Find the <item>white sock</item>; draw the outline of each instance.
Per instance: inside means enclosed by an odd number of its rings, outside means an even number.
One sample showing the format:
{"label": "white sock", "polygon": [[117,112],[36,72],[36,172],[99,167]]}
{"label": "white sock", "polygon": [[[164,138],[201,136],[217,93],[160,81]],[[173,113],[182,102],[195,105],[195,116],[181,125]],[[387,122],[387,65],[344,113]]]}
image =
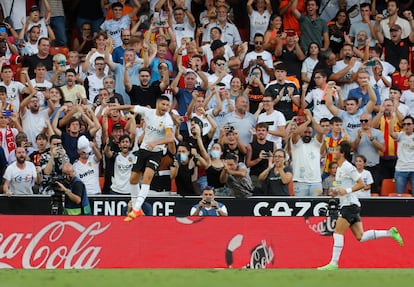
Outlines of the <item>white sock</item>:
{"label": "white sock", "polygon": [[344,241],[344,237],[342,234],[334,233],[333,235],[334,241],[332,254],[332,258],[330,263],[334,265],[338,265],[339,258],[341,254],[342,248],[343,250]]}
{"label": "white sock", "polygon": [[134,207],[136,203],[138,197],[139,191],[140,193],[140,188],[139,184],[130,184],[130,190],[132,205]]}
{"label": "white sock", "polygon": [[383,230],[369,230],[364,232],[360,241],[360,242],[364,242],[369,240],[373,240],[386,237],[390,237],[389,231]]}
{"label": "white sock", "polygon": [[139,211],[147,196],[149,191],[150,185],[146,184],[142,184],[141,187],[141,188],[138,194],[138,197],[135,204],[133,206],[133,210],[135,211]]}

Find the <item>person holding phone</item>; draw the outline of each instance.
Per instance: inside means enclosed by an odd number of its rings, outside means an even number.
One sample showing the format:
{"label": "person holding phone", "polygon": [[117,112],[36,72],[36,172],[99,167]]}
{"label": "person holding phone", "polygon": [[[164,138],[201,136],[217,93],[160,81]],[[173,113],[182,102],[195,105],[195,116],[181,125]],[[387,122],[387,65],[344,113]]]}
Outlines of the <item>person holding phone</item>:
{"label": "person holding phone", "polygon": [[264,49],[264,38],[263,34],[258,33],[254,35],[254,50],[246,54],[243,64],[243,72],[247,77],[252,72],[253,68],[259,67],[263,78],[263,83],[265,86],[270,82],[270,77],[273,73],[273,65],[272,54]]}

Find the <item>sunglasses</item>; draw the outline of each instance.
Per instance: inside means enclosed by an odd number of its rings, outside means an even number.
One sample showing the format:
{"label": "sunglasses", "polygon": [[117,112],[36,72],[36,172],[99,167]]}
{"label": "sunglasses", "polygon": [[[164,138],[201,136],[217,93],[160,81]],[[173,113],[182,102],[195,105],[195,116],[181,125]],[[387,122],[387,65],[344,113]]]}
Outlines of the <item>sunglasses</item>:
{"label": "sunglasses", "polygon": [[403,123],[402,126],[411,126],[413,124],[411,123]]}
{"label": "sunglasses", "polygon": [[254,44],[263,44],[263,42],[261,41],[255,41]]}
{"label": "sunglasses", "polygon": [[216,63],[217,66],[225,66],[226,63]]}
{"label": "sunglasses", "polygon": [[363,123],[368,123],[369,120],[367,119],[361,119],[360,122]]}

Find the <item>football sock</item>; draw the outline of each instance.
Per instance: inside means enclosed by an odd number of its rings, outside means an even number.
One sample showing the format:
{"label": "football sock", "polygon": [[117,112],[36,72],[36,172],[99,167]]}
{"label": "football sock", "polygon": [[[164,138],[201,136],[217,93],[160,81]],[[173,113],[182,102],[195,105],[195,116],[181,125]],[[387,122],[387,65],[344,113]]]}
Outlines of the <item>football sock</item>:
{"label": "football sock", "polygon": [[373,240],[386,237],[391,237],[389,231],[383,230],[369,230],[364,232],[360,241],[360,242],[364,242],[369,240]]}
{"label": "football sock", "polygon": [[134,207],[136,203],[140,189],[139,184],[130,184],[130,191],[131,195],[132,207]]}
{"label": "football sock", "polygon": [[344,236],[341,234],[335,233],[333,234],[334,242],[332,254],[332,258],[330,263],[334,265],[338,265],[339,258],[341,254],[342,248],[343,250],[344,240]]}
{"label": "football sock", "polygon": [[142,184],[138,194],[138,197],[134,205],[133,206],[133,210],[136,211],[140,210],[148,194],[148,193],[150,186],[151,185],[146,184]]}

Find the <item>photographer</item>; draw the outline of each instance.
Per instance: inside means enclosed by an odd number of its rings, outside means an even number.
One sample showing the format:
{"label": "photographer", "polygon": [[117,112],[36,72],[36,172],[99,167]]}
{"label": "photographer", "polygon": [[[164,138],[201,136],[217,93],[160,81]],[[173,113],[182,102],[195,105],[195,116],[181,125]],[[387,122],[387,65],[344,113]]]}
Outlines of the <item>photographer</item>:
{"label": "photographer", "polygon": [[80,179],[74,176],[74,170],[72,166],[68,161],[63,166],[62,171],[66,176],[63,182],[56,181],[56,189],[59,191],[64,193],[65,197],[64,214],[67,215],[91,215],[91,209],[85,186]]}
{"label": "photographer", "polygon": [[213,187],[209,186],[208,186],[203,190],[202,194],[202,198],[199,203],[195,205],[191,208],[190,215],[193,216],[228,216],[227,209],[225,205],[219,202],[215,201],[214,196],[215,198],[215,192]]}
{"label": "photographer", "polygon": [[53,194],[53,188],[50,183],[57,177],[62,174],[62,168],[65,163],[70,161],[68,157],[65,150],[62,145],[62,140],[60,136],[56,135],[52,135],[50,138],[50,147],[48,151],[42,154],[40,160],[40,164],[42,171],[43,176],[39,193],[42,194]]}

